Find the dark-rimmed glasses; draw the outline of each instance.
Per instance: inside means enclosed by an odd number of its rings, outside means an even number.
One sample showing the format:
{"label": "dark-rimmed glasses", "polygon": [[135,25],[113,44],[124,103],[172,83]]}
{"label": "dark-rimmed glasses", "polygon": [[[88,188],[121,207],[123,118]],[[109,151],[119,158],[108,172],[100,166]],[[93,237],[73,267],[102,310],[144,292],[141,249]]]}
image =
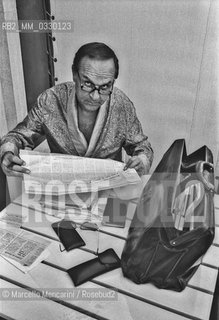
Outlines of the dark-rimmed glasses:
{"label": "dark-rimmed glasses", "polygon": [[111,83],[110,81],[109,83],[98,86],[87,80],[83,80],[85,81],[83,83],[80,77],[79,72],[77,72],[79,79],[81,83],[80,85],[82,90],[86,92],[91,93],[97,90],[99,95],[110,95],[112,93],[113,89],[114,81]]}

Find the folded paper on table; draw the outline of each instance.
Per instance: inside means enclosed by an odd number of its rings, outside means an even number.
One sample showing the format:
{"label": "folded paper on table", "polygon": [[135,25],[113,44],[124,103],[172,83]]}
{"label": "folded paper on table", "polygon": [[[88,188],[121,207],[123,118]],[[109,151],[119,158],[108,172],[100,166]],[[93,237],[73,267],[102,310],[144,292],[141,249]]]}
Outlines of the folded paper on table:
{"label": "folded paper on table", "polygon": [[33,268],[37,264],[45,258],[45,256],[48,256],[48,251],[45,252],[51,242],[39,236],[27,231],[21,229],[12,225],[10,226],[2,221],[0,224],[0,255],[21,270],[21,271],[26,272]]}
{"label": "folded paper on table", "polygon": [[48,257],[50,253],[48,249],[45,249],[36,259],[30,266],[23,265],[16,261],[3,255],[2,256],[4,259],[13,265],[18,269],[22,271],[23,273],[27,273],[40,263],[40,262],[44,260]]}

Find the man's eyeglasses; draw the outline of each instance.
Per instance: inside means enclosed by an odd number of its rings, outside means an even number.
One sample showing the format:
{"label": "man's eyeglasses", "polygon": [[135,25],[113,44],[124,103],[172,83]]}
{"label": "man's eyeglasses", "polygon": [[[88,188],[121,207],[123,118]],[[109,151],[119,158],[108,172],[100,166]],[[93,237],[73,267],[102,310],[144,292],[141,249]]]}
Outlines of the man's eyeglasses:
{"label": "man's eyeglasses", "polygon": [[98,86],[87,80],[86,80],[83,82],[81,81],[79,73],[78,72],[78,76],[81,82],[81,84],[80,85],[82,90],[87,92],[90,93],[94,92],[96,89],[100,95],[110,95],[112,93],[113,89],[114,80],[113,83],[109,82],[109,83]]}

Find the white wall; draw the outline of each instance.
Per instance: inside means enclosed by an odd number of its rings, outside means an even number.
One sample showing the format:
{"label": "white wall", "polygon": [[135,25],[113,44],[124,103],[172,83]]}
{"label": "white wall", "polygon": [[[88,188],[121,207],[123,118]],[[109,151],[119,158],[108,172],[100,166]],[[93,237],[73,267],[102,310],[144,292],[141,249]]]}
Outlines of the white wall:
{"label": "white wall", "polygon": [[219,139],[217,130],[218,116],[217,78],[218,70],[217,42],[219,9],[218,1],[210,0],[155,0],[151,1],[131,0],[51,0],[52,12],[57,20],[69,19],[74,21],[74,29],[72,33],[65,32],[54,34],[57,40],[55,44],[55,55],[58,60],[56,64],[56,75],[59,79],[59,82],[71,80],[71,64],[75,52],[82,44],[92,41],[102,41],[112,47],[118,55],[120,62],[120,75],[116,85],[126,92],[135,105],[145,132],[149,137],[155,152],[155,159],[153,168],[159,161],[162,155],[173,141],[178,138],[185,138],[187,142],[187,148],[190,152],[206,143],[211,148],[216,160],[218,152]]}
{"label": "white wall", "polygon": [[[4,30],[0,30],[0,68],[1,72],[0,81],[0,137],[7,133],[10,130],[20,121],[24,118],[27,112],[25,89],[24,83],[23,68],[21,54],[20,41],[19,34],[15,32],[7,32]],[[0,19],[1,23],[8,20],[17,21],[16,0],[0,0]]]}
{"label": "white wall", "polygon": [[[0,68],[1,72],[0,77],[0,138],[15,127],[16,124],[24,118],[27,112],[26,99],[21,52],[19,34],[15,32],[7,32],[4,30],[0,30]],[[1,23],[8,20],[17,21],[16,0],[0,0],[0,19]],[[8,180],[8,186],[10,199],[12,200],[20,194],[21,190],[21,178],[10,177]],[[0,180],[0,191],[3,195],[6,187]],[[6,195],[6,202],[9,201],[7,193]]]}

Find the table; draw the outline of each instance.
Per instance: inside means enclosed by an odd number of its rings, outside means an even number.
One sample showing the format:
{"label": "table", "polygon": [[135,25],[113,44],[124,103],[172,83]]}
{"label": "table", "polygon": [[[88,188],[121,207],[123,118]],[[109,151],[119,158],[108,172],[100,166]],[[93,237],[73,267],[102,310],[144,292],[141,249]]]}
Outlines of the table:
{"label": "table", "polygon": [[[203,258],[201,264],[183,292],[177,292],[158,289],[151,284],[138,285],[123,277],[121,268],[97,277],[75,289],[73,283],[65,270],[93,258],[97,243],[97,232],[77,230],[86,242],[86,246],[69,252],[61,252],[59,248],[59,240],[51,227],[51,223],[57,221],[56,217],[47,215],[43,210],[34,211],[31,207],[34,202],[23,194],[5,208],[7,214],[13,214],[22,215],[23,210],[28,211],[29,221],[23,223],[22,228],[34,234],[38,234],[52,242],[49,248],[50,254],[47,259],[42,262],[26,274],[22,272],[0,256],[0,288],[7,290],[23,288],[23,292],[29,293],[35,290],[35,297],[46,289],[66,291],[68,288],[76,292],[80,298],[67,299],[62,297],[57,299],[49,295],[40,299],[27,300],[23,299],[4,300],[0,302],[0,315],[7,319],[60,319],[64,320],[71,319],[127,319],[140,320],[144,319],[159,320],[209,319],[211,307],[219,266],[219,195],[215,195],[215,216],[216,220],[215,237],[213,243]],[[126,227],[122,229],[102,226],[99,234],[100,246],[100,253],[111,246],[120,257],[121,255],[127,234],[136,206],[136,200],[129,203],[126,221]],[[116,298],[109,301],[89,299],[90,292],[106,292],[114,294]],[[82,289],[86,296],[81,299]]]}

